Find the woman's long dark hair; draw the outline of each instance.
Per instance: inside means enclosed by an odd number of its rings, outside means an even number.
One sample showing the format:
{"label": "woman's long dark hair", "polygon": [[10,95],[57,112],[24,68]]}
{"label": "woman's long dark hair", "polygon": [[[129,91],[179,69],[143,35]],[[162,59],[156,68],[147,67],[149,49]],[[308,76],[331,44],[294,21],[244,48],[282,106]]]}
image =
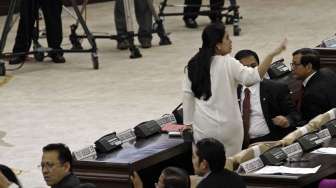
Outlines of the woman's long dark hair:
{"label": "woman's long dark hair", "polygon": [[195,97],[199,99],[204,98],[201,99],[208,100],[212,96],[210,75],[211,59],[215,54],[216,44],[221,43],[223,39],[225,32],[225,26],[221,23],[214,23],[209,25],[203,30],[202,37],[202,46],[199,51],[188,63],[187,70],[188,68],[188,76],[191,82],[191,89],[193,92]]}
{"label": "woman's long dark hair", "polygon": [[5,177],[11,182],[16,184],[16,186],[17,184],[19,188],[22,188],[22,186],[18,179],[17,178],[14,172],[8,167],[4,165],[0,164],[0,170]]}

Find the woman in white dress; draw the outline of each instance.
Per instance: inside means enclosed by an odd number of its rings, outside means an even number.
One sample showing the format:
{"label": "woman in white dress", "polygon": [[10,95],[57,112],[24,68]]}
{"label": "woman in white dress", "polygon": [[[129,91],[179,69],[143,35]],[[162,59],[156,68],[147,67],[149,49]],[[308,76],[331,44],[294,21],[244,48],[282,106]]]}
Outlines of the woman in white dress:
{"label": "woman in white dress", "polygon": [[237,99],[237,88],[238,84],[247,85],[252,85],[260,81],[267,71],[272,61],[273,57],[281,53],[286,47],[287,40],[283,41],[281,45],[268,55],[258,67],[253,68],[245,67],[230,55],[232,48],[232,43],[227,32],[225,32],[225,26],[220,23],[209,24],[203,31],[202,36],[203,44],[199,51],[188,63],[183,89],[183,114],[184,124],[192,127],[195,141],[205,138],[212,137],[223,143],[225,147],[227,157],[231,156],[237,153],[241,150],[243,139],[243,125],[242,118]]}

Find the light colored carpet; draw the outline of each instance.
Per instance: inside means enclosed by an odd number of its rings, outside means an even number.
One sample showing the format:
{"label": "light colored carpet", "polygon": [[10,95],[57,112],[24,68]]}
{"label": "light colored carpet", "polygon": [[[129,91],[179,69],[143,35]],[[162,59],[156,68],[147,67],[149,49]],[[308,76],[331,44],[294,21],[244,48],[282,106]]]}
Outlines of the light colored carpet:
{"label": "light colored carpet", "polygon": [[[99,137],[112,131],[120,131],[134,126],[143,121],[157,118],[163,114],[168,113],[181,101],[183,69],[189,59],[197,50],[200,46],[200,36],[202,29],[209,21],[207,17],[201,17],[197,20],[200,25],[198,29],[186,29],[181,17],[167,17],[165,21],[165,28],[172,33],[170,37],[174,45],[169,46],[158,46],[158,37],[154,35],[153,48],[140,50],[144,57],[140,59],[128,59],[129,52],[116,50],[116,41],[104,40],[97,40],[101,69],[93,70],[89,54],[66,54],[67,64],[52,64],[49,59],[43,63],[32,62],[25,64],[23,68],[17,71],[8,73],[13,76],[10,82],[0,87],[0,129],[8,134],[4,137],[0,137],[1,140],[13,146],[9,148],[0,143],[0,162],[24,171],[19,177],[25,187],[34,188],[46,187],[40,171],[37,167],[41,158],[41,148],[48,143],[62,142],[67,144],[74,150],[93,143]],[[291,54],[295,49],[303,47],[312,47],[318,44],[325,38],[335,34],[336,0],[237,0],[241,7],[240,12],[244,18],[241,22],[242,31],[241,36],[237,37],[232,36],[233,43],[233,54],[240,49],[253,49],[262,57],[278,44],[283,38],[287,37],[289,41],[288,50],[282,55],[288,64],[291,60]],[[93,32],[103,32],[114,33],[113,14],[113,2],[101,3],[88,6],[88,25]],[[75,21],[64,12],[64,48],[70,47],[67,36],[69,32],[68,26]],[[6,48],[7,52],[12,48],[15,32],[11,32]],[[5,17],[0,17],[0,25],[2,29]],[[228,32],[232,35],[232,26],[227,26]],[[177,0],[171,2],[183,2]]]}

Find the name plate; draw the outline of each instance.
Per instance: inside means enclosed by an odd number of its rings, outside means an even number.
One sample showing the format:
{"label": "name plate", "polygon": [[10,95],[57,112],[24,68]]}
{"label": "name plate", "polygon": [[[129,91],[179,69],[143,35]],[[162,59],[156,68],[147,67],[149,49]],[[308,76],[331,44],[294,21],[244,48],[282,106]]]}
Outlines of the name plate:
{"label": "name plate", "polygon": [[125,143],[136,139],[136,136],[133,129],[129,129],[127,130],[119,133],[118,132],[116,136],[118,137],[121,142],[121,143]]}
{"label": "name plate", "polygon": [[303,153],[302,146],[301,148],[300,144],[296,142],[297,143],[294,143],[285,147],[281,148],[286,154],[288,158],[298,155]]}
{"label": "name plate", "polygon": [[175,123],[176,124],[177,122],[175,116],[172,114],[168,114],[164,115],[160,118],[156,120],[154,121],[156,121],[159,126],[160,124],[161,129],[165,124],[171,123]]}
{"label": "name plate", "polygon": [[95,149],[93,145],[91,145],[89,146],[84,148],[77,151],[74,151],[73,154],[76,160],[81,160],[86,159],[93,160],[97,158],[97,154]]}
{"label": "name plate", "polygon": [[257,158],[252,159],[240,164],[240,165],[237,171],[239,172],[237,173],[250,173],[259,169],[263,167],[264,167],[264,163],[262,161],[259,157],[255,157]]}
{"label": "name plate", "polygon": [[327,140],[331,139],[331,135],[328,129],[324,129],[320,131],[317,133],[317,134],[323,142]]}

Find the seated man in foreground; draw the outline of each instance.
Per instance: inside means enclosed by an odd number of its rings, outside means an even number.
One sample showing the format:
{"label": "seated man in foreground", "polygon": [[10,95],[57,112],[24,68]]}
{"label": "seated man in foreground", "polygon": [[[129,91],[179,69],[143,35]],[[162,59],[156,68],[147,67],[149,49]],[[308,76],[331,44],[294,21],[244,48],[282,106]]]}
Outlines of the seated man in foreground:
{"label": "seated man in foreground", "polygon": [[74,188],[80,186],[80,181],[72,172],[72,156],[70,151],[68,147],[60,142],[55,144],[49,144],[43,148],[43,154],[41,164],[42,171],[44,179],[48,186],[55,188]]}
{"label": "seated man in foreground", "polygon": [[237,174],[228,170],[224,169],[225,164],[226,160],[225,151],[223,144],[217,140],[213,138],[204,138],[192,146],[193,153],[192,155],[192,159],[194,170],[196,175],[203,177],[198,184],[196,188],[245,188],[246,186],[244,180]]}

